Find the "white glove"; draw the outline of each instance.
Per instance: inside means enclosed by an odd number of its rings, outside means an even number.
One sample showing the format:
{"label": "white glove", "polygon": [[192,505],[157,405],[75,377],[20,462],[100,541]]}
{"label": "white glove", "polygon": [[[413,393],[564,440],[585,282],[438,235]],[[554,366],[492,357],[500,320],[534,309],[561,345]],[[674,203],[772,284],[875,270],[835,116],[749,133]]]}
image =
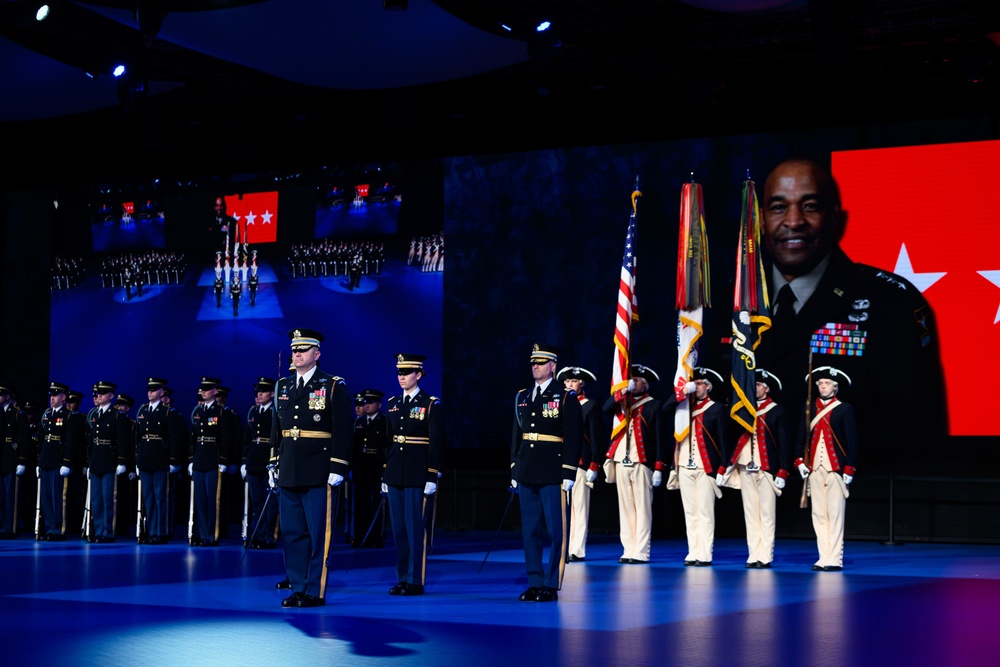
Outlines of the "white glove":
{"label": "white glove", "polygon": [[805,480],[810,473],[809,469],[804,463],[800,463],[798,467],[798,471],[799,471],[802,479]]}
{"label": "white glove", "polygon": [[717,474],[715,477],[715,482],[718,487],[723,487],[725,483],[725,479],[723,474]]}
{"label": "white glove", "polygon": [[65,466],[61,466],[60,469],[60,475],[64,477],[70,476],[71,470],[69,467]]}
{"label": "white glove", "polygon": [[240,471],[241,477],[245,480],[247,475],[247,471],[246,466],[244,463],[242,466],[241,464]]}
{"label": "white glove", "polygon": [[388,487],[386,483],[382,482],[384,483],[381,483],[381,493],[387,495],[388,491]]}
{"label": "white glove", "polygon": [[25,473],[26,469],[25,465],[18,465],[16,468],[16,476],[21,476]]}
{"label": "white glove", "polygon": [[424,495],[432,495],[436,492],[437,484],[434,482],[426,482],[424,489]]}
{"label": "white glove", "polygon": [[140,470],[138,466],[136,466],[135,471],[136,475],[138,475],[140,474]]}
{"label": "white glove", "polygon": [[623,393],[628,392],[633,392],[635,388],[635,381],[634,379],[630,379],[627,386],[623,391]]}
{"label": "white glove", "polygon": [[189,476],[193,476],[193,463],[189,463],[187,468]]}
{"label": "white glove", "polygon": [[218,464],[218,469],[220,473],[225,473],[227,469],[227,466],[223,464]]}
{"label": "white glove", "polygon": [[658,487],[662,484],[663,478],[662,471],[657,470],[652,473],[652,483],[653,487]]}
{"label": "white glove", "polygon": [[516,481],[517,480],[512,479],[511,482],[511,487],[516,490],[518,485]]}
{"label": "white glove", "polygon": [[137,474],[133,472],[129,472],[128,475],[128,479],[131,481],[135,481],[133,480],[137,479]]}
{"label": "white glove", "polygon": [[779,490],[784,489],[784,488],[786,484],[785,479],[781,477],[776,477],[774,480],[775,485]]}
{"label": "white glove", "polygon": [[562,483],[562,489],[567,492],[571,491],[571,490],[574,485],[574,480],[570,480],[564,479]]}
{"label": "white glove", "polygon": [[844,482],[846,485],[850,485],[853,480],[853,476],[848,474],[844,474],[843,477]]}
{"label": "white glove", "polygon": [[586,482],[592,483],[596,481],[597,477],[597,472],[592,470],[587,470],[585,476]]}
{"label": "white glove", "polygon": [[40,466],[36,466],[36,478],[40,478]]}
{"label": "white glove", "polygon": [[174,473],[178,473],[180,470],[180,466],[178,465],[170,465],[169,468],[169,473],[174,474]]}
{"label": "white glove", "polygon": [[696,389],[696,384],[693,382],[689,382],[685,384],[683,392],[687,395],[694,393]]}
{"label": "white glove", "polygon": [[126,466],[122,464],[116,467],[116,475],[121,475],[125,473],[126,471]]}
{"label": "white glove", "polygon": [[328,480],[328,484],[331,486],[339,486],[344,480],[344,476],[334,473],[330,473]]}
{"label": "white glove", "polygon": [[275,469],[268,469],[268,483],[270,488],[275,488],[277,485],[277,473]]}

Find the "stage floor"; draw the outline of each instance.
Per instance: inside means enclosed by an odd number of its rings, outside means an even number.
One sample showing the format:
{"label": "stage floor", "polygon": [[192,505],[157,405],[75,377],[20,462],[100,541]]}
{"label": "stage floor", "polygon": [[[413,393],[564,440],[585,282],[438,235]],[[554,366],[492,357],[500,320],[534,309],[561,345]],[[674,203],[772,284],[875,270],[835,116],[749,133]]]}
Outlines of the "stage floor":
{"label": "stage floor", "polygon": [[182,543],[141,547],[129,541],[98,545],[81,542],[37,543],[26,538],[0,542],[3,583],[0,624],[5,664],[104,665],[120,662],[148,665],[260,665],[264,664],[451,665],[470,660],[478,667],[489,665],[777,665],[989,664],[1000,648],[1000,547],[911,544],[895,546],[848,542],[843,573],[810,571],[816,553],[812,541],[779,541],[772,570],[745,570],[745,544],[738,540],[717,541],[712,568],[683,567],[684,543],[674,540],[654,542],[650,565],[619,565],[620,545],[604,535],[590,540],[586,562],[568,564],[558,603],[520,603],[516,597],[527,586],[518,534],[502,532],[482,572],[477,574],[493,534],[439,532],[428,565],[425,597],[393,598],[386,593],[394,582],[394,548],[364,550],[345,574],[355,552],[338,539],[332,552],[325,608],[285,610],[274,584],[283,577],[281,550],[244,552],[235,540],[215,549],[193,549]]}

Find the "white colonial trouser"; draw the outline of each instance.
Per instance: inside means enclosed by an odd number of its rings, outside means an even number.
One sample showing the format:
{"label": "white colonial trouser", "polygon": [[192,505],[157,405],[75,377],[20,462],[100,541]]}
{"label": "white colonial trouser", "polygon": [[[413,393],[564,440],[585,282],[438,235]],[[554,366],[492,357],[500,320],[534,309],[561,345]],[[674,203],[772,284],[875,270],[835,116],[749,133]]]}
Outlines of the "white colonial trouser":
{"label": "white colonial trouser", "polygon": [[824,465],[813,470],[807,479],[809,485],[812,521],[816,537],[819,557],[815,565],[826,567],[832,566],[843,567],[844,532],[844,523],[846,504],[846,487],[841,476],[831,471]]}
{"label": "white colonial trouser", "polygon": [[776,509],[776,494],[772,475],[767,471],[747,472],[745,465],[737,465],[745,519],[748,550],[748,564],[757,562],[768,564],[773,561]]}
{"label": "white colonial trouser", "polygon": [[572,507],[568,549],[568,555],[580,558],[585,558],[588,529],[590,502],[592,483],[587,482],[585,469],[577,468],[575,483],[571,491],[571,503]]}
{"label": "white colonial trouser", "polygon": [[716,500],[716,480],[704,472],[700,456],[694,456],[693,460],[697,468],[690,469],[682,465],[677,467],[680,491],[685,518],[688,547],[688,553],[684,560],[691,561],[711,562],[713,557],[715,523],[714,508]]}
{"label": "white colonial trouser", "polygon": [[623,558],[646,562],[650,559],[652,512],[652,472],[646,465],[638,463],[628,466],[616,461],[616,482],[619,505],[620,525],[620,537],[623,548]]}

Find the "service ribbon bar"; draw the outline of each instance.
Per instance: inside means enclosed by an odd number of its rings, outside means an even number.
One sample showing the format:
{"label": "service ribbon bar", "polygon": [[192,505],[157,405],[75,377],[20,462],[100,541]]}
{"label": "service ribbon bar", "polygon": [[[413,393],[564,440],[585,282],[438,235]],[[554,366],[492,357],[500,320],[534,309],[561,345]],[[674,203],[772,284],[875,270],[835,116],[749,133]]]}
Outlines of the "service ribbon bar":
{"label": "service ribbon bar", "polygon": [[810,347],[812,353],[842,356],[862,356],[866,346],[867,332],[859,329],[856,324],[828,323],[822,328],[815,331],[811,336]]}

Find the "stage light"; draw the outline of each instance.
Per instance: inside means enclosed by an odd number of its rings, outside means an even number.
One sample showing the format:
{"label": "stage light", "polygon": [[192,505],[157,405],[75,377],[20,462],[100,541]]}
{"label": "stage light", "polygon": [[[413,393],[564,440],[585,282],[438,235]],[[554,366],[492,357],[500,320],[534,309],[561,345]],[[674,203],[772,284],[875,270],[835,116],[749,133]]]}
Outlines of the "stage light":
{"label": "stage light", "polygon": [[112,73],[114,77],[119,78],[125,74],[126,70],[125,66],[120,64],[114,68]]}
{"label": "stage light", "polygon": [[551,22],[546,20],[539,23],[536,28],[536,32],[540,32],[539,33],[547,31],[551,26]]}
{"label": "stage light", "polygon": [[502,29],[509,32],[512,32],[512,28],[505,24],[501,23],[502,24],[499,24]]}
{"label": "stage light", "polygon": [[36,20],[40,22],[45,20],[49,16],[50,10],[49,5],[43,3],[38,9],[35,16]]}

